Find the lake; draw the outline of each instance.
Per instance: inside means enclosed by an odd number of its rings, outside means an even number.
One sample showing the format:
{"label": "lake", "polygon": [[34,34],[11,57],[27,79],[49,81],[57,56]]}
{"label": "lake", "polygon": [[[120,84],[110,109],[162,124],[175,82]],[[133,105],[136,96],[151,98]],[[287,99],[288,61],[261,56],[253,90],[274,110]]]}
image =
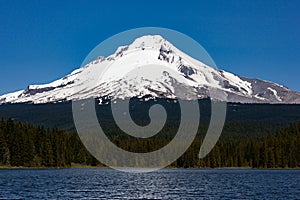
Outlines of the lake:
{"label": "lake", "polygon": [[111,169],[102,168],[100,169],[0,169],[0,199],[221,199],[300,199],[300,170],[266,170],[244,169],[164,169],[154,172],[141,174],[127,173],[121,172]]}

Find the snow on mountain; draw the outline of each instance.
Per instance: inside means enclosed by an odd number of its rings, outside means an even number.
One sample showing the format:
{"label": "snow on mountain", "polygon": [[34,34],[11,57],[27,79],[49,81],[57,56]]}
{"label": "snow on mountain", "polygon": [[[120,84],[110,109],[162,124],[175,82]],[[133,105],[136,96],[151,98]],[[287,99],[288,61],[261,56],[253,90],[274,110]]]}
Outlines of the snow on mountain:
{"label": "snow on mountain", "polygon": [[30,85],[24,90],[0,96],[0,103],[18,103],[31,102],[36,104],[41,103],[57,102],[94,97],[100,98],[121,99],[133,97],[142,97],[147,95],[153,97],[190,99],[191,93],[198,98],[204,98],[210,96],[210,88],[225,94],[227,101],[233,102],[254,103],[300,103],[300,93],[292,91],[285,87],[278,84],[257,79],[252,79],[238,76],[228,72],[210,67],[186,54],[159,35],[148,35],[138,38],[129,45],[119,47],[114,54],[107,57],[100,56],[95,60],[64,77],[49,84],[37,85]]}

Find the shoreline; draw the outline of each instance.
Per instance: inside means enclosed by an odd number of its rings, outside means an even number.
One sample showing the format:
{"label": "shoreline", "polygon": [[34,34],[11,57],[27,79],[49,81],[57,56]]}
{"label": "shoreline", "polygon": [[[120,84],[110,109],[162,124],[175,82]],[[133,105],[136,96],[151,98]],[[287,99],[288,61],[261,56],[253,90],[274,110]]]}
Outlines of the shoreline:
{"label": "shoreline", "polygon": [[[35,167],[17,166],[0,166],[0,170],[3,169],[12,169],[10,170],[19,169],[114,169],[106,166],[98,166],[80,165],[72,165],[74,166],[58,167]],[[300,168],[299,167],[295,168],[261,168],[243,167],[218,167],[214,168],[204,167],[202,168],[198,167],[186,168],[170,167],[166,167],[161,169],[213,169],[230,169],[234,170],[243,169],[264,170],[300,170]],[[137,168],[132,168],[128,167],[128,169],[139,169]]]}

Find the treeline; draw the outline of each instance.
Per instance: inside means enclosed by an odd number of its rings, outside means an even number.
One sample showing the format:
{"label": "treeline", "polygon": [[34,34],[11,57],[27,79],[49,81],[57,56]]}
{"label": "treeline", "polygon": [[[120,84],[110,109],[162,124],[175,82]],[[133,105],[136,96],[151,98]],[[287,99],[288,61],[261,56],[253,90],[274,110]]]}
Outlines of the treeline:
{"label": "treeline", "polygon": [[[170,165],[172,167],[189,168],[207,168],[230,167],[270,168],[300,168],[300,139],[300,122],[291,125],[288,127],[276,133],[270,133],[264,136],[258,137],[256,133],[252,135],[243,133],[239,130],[235,131],[235,126],[238,130],[241,125],[235,124],[227,124],[224,132],[213,149],[205,158],[201,159],[198,157],[200,148],[203,140],[203,132],[207,131],[202,127],[193,143],[187,151],[176,161]],[[154,140],[148,139],[145,140],[131,139],[124,137],[114,136],[113,141],[125,150],[136,152],[145,152],[154,151],[166,145],[171,139],[158,138]],[[231,135],[229,130],[233,133]]]}
{"label": "treeline", "polygon": [[[233,132],[240,127],[236,124],[230,124],[225,127],[228,133],[222,135],[217,144],[209,155],[203,159],[198,158],[199,151],[203,138],[200,133],[186,153],[170,166],[175,167],[207,167],[211,168],[222,167],[242,167],[265,168],[296,168],[300,167],[300,148],[298,144],[300,143],[300,122],[288,127],[276,133],[271,133],[266,136],[260,137],[253,137],[249,134],[244,135],[236,134],[231,135],[228,131]],[[46,129],[41,126],[35,126],[14,121],[10,119],[6,120],[1,119],[0,122],[0,165],[5,166],[46,167],[70,167],[72,163],[76,163],[86,165],[101,165],[96,159],[92,157],[83,145],[76,133],[71,133],[57,129]],[[146,152],[153,151],[162,147],[168,143],[172,138],[172,128],[167,129],[167,138],[163,136],[140,140],[113,133],[116,131],[112,127],[109,132],[110,138],[115,144],[124,149],[134,152]],[[204,127],[202,131],[206,132]]]}
{"label": "treeline", "polygon": [[292,125],[285,129],[275,134],[269,134],[268,136],[260,138],[249,138],[225,137],[221,137],[217,144],[207,157],[203,159],[199,160],[198,155],[201,143],[200,141],[195,141],[191,148],[179,159],[174,164],[174,166],[185,167],[207,167],[211,168],[226,167],[240,167],[263,168],[300,168],[300,123]]}
{"label": "treeline", "polygon": [[56,129],[46,129],[41,126],[36,127],[29,124],[23,124],[19,122],[15,122],[11,119],[5,120],[1,119],[0,122],[0,165],[9,166],[39,167],[70,167],[72,162],[80,163],[88,165],[96,165],[96,160],[90,155],[82,144],[77,135],[73,133],[68,133],[64,131]]}

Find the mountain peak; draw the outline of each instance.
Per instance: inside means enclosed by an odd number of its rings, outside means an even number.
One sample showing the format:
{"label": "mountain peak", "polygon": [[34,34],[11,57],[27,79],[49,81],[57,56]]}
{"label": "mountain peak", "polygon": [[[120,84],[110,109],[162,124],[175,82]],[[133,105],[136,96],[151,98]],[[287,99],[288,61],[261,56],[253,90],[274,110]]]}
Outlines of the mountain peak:
{"label": "mountain peak", "polygon": [[165,40],[161,35],[145,35],[135,39],[134,42],[129,46],[136,47],[150,47],[148,48],[160,46],[167,42],[166,38]]}
{"label": "mountain peak", "polygon": [[169,49],[174,48],[174,46],[164,38],[160,35],[145,35],[135,39],[131,44],[125,46],[121,46],[116,49],[115,54],[117,56],[124,55],[122,54],[126,51],[146,50],[158,50],[162,48],[165,49]]}

